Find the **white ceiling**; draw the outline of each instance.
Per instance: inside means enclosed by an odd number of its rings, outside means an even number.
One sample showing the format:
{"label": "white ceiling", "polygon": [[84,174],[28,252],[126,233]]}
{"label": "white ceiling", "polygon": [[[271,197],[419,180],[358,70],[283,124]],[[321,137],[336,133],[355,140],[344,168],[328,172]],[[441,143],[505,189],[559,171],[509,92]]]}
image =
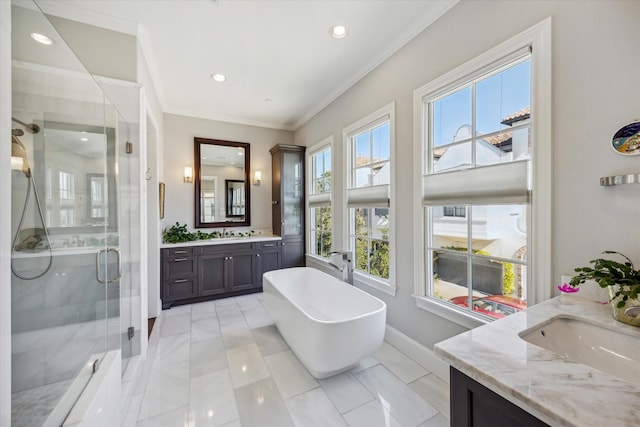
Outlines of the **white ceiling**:
{"label": "white ceiling", "polygon": [[[129,22],[138,24],[140,38],[164,112],[290,130],[296,129],[336,98],[454,5],[458,0],[345,0],[341,1],[293,0],[58,0],[58,4],[87,12],[93,19],[89,23],[109,27],[109,19],[98,19],[104,15],[115,18],[113,22]],[[329,28],[337,23],[347,26],[347,37],[334,40],[329,34]],[[219,84],[209,77],[214,72],[226,74],[227,81]]]}

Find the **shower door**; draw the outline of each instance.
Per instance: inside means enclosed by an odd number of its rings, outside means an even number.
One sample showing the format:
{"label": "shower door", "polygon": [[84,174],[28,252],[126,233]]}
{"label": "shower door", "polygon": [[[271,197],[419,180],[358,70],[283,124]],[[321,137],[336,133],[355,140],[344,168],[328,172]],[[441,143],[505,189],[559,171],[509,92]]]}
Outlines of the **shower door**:
{"label": "shower door", "polygon": [[[120,277],[122,273],[121,235],[131,235],[122,229],[118,192],[129,187],[128,177],[118,176],[118,156],[127,141],[120,138],[127,126],[107,100],[103,91],[37,7],[21,7],[25,2],[12,4],[12,106],[13,124],[12,155],[15,159],[15,168],[12,172],[12,281],[12,426],[61,425],[108,351],[122,349],[122,328],[120,321]],[[55,40],[51,50],[45,51],[28,37],[33,32],[45,34]]]}

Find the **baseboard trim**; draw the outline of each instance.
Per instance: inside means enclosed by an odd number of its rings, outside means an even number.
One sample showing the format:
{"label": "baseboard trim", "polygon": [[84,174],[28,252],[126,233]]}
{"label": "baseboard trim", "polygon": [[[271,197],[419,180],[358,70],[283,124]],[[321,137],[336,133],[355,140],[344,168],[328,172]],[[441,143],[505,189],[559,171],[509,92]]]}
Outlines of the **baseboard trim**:
{"label": "baseboard trim", "polygon": [[449,383],[449,369],[450,365],[435,355],[433,351],[398,330],[387,324],[385,332],[385,340],[427,370],[434,374],[447,383]]}

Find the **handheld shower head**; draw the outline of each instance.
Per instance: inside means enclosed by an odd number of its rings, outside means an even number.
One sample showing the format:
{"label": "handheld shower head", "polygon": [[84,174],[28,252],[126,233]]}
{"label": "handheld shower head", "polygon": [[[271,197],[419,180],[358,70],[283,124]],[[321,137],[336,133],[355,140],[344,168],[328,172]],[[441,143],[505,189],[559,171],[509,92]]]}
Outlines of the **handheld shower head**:
{"label": "handheld shower head", "polygon": [[13,121],[25,127],[26,130],[30,133],[35,134],[39,132],[41,127],[34,123],[28,124],[22,121],[12,117],[12,121]]}
{"label": "handheld shower head", "polygon": [[27,150],[23,143],[14,135],[12,135],[12,152],[11,156],[17,158],[22,159],[22,165],[21,170],[28,179],[31,175],[30,166],[28,162],[27,155]]}

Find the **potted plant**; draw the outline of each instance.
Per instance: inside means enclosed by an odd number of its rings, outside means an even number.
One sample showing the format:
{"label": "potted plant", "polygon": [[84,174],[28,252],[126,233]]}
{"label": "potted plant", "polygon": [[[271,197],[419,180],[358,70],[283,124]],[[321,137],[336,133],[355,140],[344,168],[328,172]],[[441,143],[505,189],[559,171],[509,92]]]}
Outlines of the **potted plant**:
{"label": "potted plant", "polygon": [[598,283],[601,288],[607,288],[610,296],[610,304],[612,308],[614,319],[635,326],[640,326],[640,301],[638,297],[640,290],[640,270],[636,270],[632,261],[622,253],[607,250],[602,254],[615,254],[625,259],[624,263],[602,258],[595,259],[590,261],[592,267],[580,267],[575,269],[576,275],[570,279],[569,285],[576,288],[587,280],[592,280]]}

